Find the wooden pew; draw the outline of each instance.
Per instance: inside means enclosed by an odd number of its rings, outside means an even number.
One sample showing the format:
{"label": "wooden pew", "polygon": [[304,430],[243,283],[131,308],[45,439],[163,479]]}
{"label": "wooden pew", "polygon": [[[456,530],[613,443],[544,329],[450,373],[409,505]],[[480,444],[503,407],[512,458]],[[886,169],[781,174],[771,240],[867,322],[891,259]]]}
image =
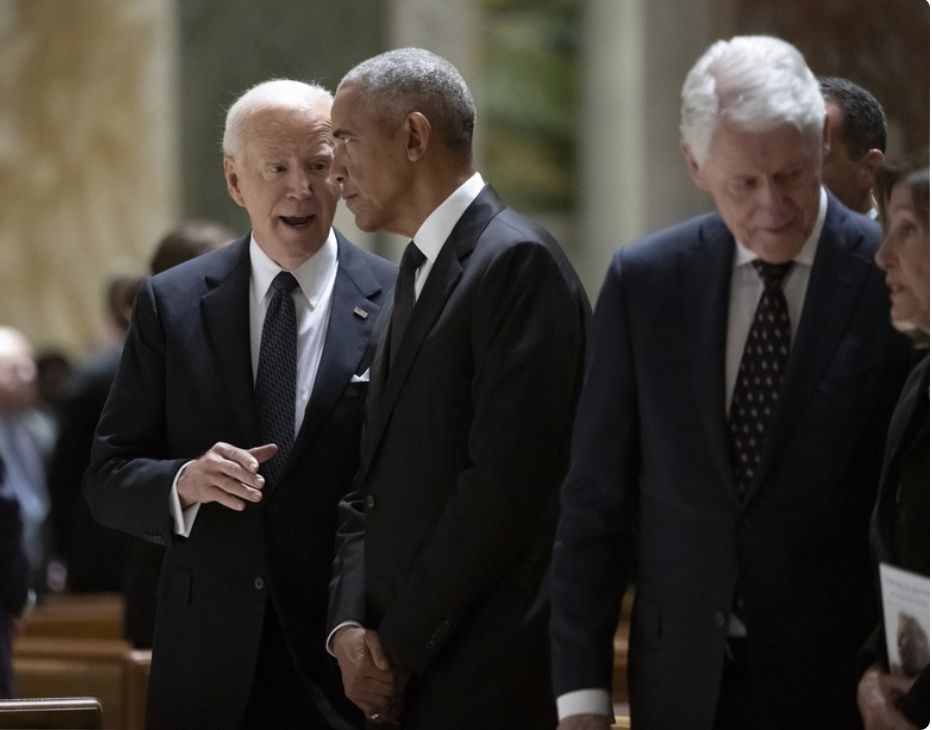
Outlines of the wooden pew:
{"label": "wooden pew", "polygon": [[80,638],[123,639],[125,600],[121,594],[53,594],[43,595],[28,616],[25,628],[25,636]]}
{"label": "wooden pew", "polygon": [[102,708],[102,727],[132,730],[143,727],[147,684],[151,652],[136,650],[123,640],[24,636],[14,640],[13,668],[16,694],[21,698],[76,696],[99,698]]}
{"label": "wooden pew", "polygon": [[99,730],[102,726],[101,706],[97,698],[79,697],[63,698],[15,699],[0,700],[0,729],[40,729]]}
{"label": "wooden pew", "polygon": [[14,640],[13,663],[17,696],[25,698],[76,696],[99,698],[102,707],[102,727],[129,730],[143,727],[151,652],[136,650],[123,639],[124,599],[120,594],[59,594],[43,596],[27,618],[24,634]]}

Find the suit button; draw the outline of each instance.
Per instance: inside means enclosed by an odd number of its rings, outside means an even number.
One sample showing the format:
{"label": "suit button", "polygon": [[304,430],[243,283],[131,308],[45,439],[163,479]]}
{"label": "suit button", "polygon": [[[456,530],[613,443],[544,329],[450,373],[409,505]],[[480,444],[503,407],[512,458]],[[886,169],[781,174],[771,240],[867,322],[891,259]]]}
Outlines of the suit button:
{"label": "suit button", "polygon": [[368,494],[365,500],[365,506],[367,510],[371,510],[375,509],[376,505],[376,499],[374,495]]}
{"label": "suit button", "polygon": [[714,615],[714,619],[717,627],[722,629],[726,624],[727,618],[724,611],[716,611]]}
{"label": "suit button", "polygon": [[279,509],[278,504],[273,502],[267,506],[266,511],[268,515],[276,515]]}
{"label": "suit button", "polygon": [[254,579],[254,586],[257,591],[263,590],[265,586],[265,581],[261,576]]}

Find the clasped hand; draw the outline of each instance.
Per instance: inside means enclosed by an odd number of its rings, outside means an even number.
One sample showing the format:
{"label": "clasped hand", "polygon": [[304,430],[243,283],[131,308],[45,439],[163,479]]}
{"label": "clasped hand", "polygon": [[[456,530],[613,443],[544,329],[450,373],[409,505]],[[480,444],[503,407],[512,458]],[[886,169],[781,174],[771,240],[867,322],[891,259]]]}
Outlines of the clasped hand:
{"label": "clasped hand", "polygon": [[398,723],[402,712],[402,698],[410,673],[407,669],[393,666],[376,632],[359,627],[347,626],[339,630],[332,640],[332,646],[340,667],[345,691],[348,698],[363,711],[369,719],[379,722]]}

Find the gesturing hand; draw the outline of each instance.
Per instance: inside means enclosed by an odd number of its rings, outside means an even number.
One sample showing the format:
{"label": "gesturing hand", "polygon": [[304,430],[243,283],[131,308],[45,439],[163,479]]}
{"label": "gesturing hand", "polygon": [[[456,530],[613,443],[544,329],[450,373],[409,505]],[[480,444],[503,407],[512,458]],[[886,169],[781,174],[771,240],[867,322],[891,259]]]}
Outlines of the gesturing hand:
{"label": "gesturing hand", "polygon": [[262,496],[260,491],[264,486],[266,480],[258,473],[260,464],[272,458],[278,450],[276,445],[269,444],[246,450],[219,441],[199,458],[185,467],[177,483],[177,490],[182,507],[186,508],[197,502],[203,503],[216,502],[228,508],[239,511],[245,509],[245,501],[259,502]]}

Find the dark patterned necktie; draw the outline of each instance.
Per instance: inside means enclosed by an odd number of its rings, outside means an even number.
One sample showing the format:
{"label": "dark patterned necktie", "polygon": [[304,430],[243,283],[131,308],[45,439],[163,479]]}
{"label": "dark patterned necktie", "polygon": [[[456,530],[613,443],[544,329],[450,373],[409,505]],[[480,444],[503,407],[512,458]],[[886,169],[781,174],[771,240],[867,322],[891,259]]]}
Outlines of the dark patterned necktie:
{"label": "dark patterned necktie", "polygon": [[395,289],[393,311],[391,323],[390,356],[390,362],[394,360],[403,335],[411,316],[415,302],[415,275],[418,268],[426,261],[426,257],[417,247],[412,240],[405,248],[400,264]]}
{"label": "dark patterned necktie", "polygon": [[283,271],[276,276],[272,283],[274,290],[264,321],[261,338],[255,393],[260,432],[265,443],[274,443],[279,447],[275,457],[263,465],[264,472],[268,478],[273,479],[277,476],[293,444],[295,424],[297,332],[295,305],[291,293],[299,284],[291,273]]}
{"label": "dark patterned necktie", "polygon": [[752,263],[765,285],[748,336],[739,369],[732,400],[730,418],[734,467],[740,495],[744,494],[751,483],[761,458],[762,448],[768,425],[782,386],[784,373],[790,347],[790,324],[786,300],[781,285],[793,262],[772,265],[756,259]]}

